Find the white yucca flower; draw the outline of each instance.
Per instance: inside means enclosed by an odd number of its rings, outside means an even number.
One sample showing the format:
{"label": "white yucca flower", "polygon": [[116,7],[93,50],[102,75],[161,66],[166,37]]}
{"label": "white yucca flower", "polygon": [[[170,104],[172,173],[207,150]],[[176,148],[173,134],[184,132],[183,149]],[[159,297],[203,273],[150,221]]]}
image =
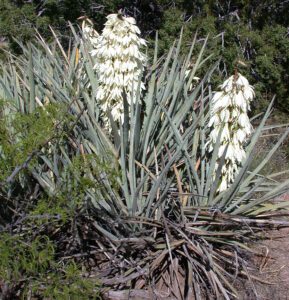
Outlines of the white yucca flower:
{"label": "white yucca flower", "polygon": [[[191,73],[193,69],[194,66],[191,62],[188,66],[187,70],[185,72],[185,79],[188,80],[190,79]],[[191,82],[189,87],[188,90],[191,91],[193,90],[195,85],[199,82],[200,78],[195,76],[192,78],[192,82]]]}
{"label": "white yucca flower", "polygon": [[[80,20],[83,20],[81,25],[82,33],[82,38],[81,43],[87,42],[85,44],[87,48],[87,51],[92,51],[96,46],[98,42],[99,35],[97,31],[93,28],[93,23],[89,18],[85,17],[81,17]],[[85,69],[83,66],[84,61],[82,51],[81,53],[81,48],[80,46],[78,55],[76,55],[76,62],[78,63],[80,62],[82,67],[79,69],[81,78],[83,82],[86,82],[88,77],[86,73]],[[91,87],[90,81],[88,81],[87,85],[87,89]]]}
{"label": "white yucca flower", "polygon": [[[102,33],[98,39],[94,49],[90,52],[96,61],[95,66],[99,81],[99,87],[97,93],[97,100],[104,112],[110,111],[114,120],[123,120],[123,92],[126,93],[128,104],[135,100],[138,87],[143,68],[146,61],[146,56],[140,50],[140,46],[146,46],[146,42],[139,37],[140,31],[136,24],[135,18],[129,17],[125,17],[119,14],[112,14],[107,16],[107,21]],[[144,85],[142,82],[140,89],[144,89]]]}
{"label": "white yucca flower", "polygon": [[[246,154],[244,150],[244,143],[251,134],[253,129],[247,114],[250,109],[250,103],[253,99],[254,95],[254,91],[252,86],[250,86],[248,80],[238,72],[224,82],[220,87],[221,91],[215,92],[211,102],[210,117],[208,125],[211,129],[209,140],[206,146],[208,152],[212,152],[216,143],[220,130],[222,130],[220,140],[220,146],[218,156],[220,159],[227,148],[227,151],[225,157],[225,163],[221,171],[221,182],[218,188],[219,192],[226,190],[233,181],[238,172],[238,169],[246,157]],[[219,165],[216,164],[216,171]]]}
{"label": "white yucca flower", "polygon": [[92,48],[95,48],[98,42],[99,35],[97,31],[93,28],[93,22],[88,18],[84,18],[81,28],[83,33],[83,37],[91,43]]}

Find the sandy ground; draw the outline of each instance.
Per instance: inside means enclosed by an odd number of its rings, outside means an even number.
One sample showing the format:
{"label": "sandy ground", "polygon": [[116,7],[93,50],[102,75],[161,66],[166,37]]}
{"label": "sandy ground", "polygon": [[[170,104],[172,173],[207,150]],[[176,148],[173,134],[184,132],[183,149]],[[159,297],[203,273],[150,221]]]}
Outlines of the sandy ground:
{"label": "sandy ground", "polygon": [[264,284],[256,281],[252,282],[245,279],[239,288],[240,295],[239,299],[246,300],[289,300],[289,229],[282,229],[271,232],[271,237],[260,245],[254,249],[263,254],[261,257],[256,257],[253,259],[259,270],[254,271],[254,275],[262,280],[271,284]]}
{"label": "sandy ground", "polygon": [[[256,246],[254,250],[262,254],[262,256],[257,256],[253,258],[253,262],[258,268],[254,274],[255,275],[262,280],[271,283],[271,284],[254,283],[247,281],[244,282],[241,288],[241,299],[248,300],[289,300],[289,228],[282,228],[284,229],[275,230],[268,233],[267,239],[257,246]],[[277,200],[289,201],[289,194],[281,195],[282,199]]]}

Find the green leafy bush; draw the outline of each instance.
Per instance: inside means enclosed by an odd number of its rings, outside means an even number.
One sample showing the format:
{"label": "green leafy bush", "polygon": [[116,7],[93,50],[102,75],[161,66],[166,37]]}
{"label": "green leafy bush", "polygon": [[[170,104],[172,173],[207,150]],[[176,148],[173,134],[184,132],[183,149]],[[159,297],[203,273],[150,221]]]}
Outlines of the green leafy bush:
{"label": "green leafy bush", "polygon": [[100,299],[98,295],[98,284],[91,280],[83,277],[79,268],[76,264],[72,262],[64,264],[55,260],[55,247],[52,241],[47,236],[38,236],[30,240],[18,234],[13,235],[6,233],[0,233],[0,268],[1,290],[3,297],[9,297],[13,298],[17,296],[20,299],[27,299],[27,297],[39,297],[43,299]]}
{"label": "green leafy bush", "polygon": [[[33,153],[39,151],[49,143],[54,143],[57,137],[58,142],[63,136],[63,126],[69,122],[68,118],[63,106],[55,104],[56,105],[48,105],[44,108],[38,108],[32,113],[25,114],[17,112],[17,108],[14,107],[7,101],[2,103],[1,110],[9,111],[8,115],[2,115],[0,118],[1,122],[0,139],[1,146],[0,151],[2,159],[0,163],[2,171],[0,177],[2,180],[12,173],[13,169],[20,165],[22,165],[29,156],[33,156]],[[34,163],[36,163],[35,157],[31,157]]]}

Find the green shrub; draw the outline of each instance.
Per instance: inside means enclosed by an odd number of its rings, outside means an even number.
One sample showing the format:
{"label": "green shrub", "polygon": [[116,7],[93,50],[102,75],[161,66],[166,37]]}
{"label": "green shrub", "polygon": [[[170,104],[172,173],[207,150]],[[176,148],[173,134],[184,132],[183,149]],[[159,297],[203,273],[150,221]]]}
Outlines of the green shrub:
{"label": "green shrub", "polygon": [[61,262],[57,262],[55,258],[55,247],[52,241],[46,236],[40,236],[30,239],[17,234],[13,235],[6,233],[0,233],[0,278],[2,282],[2,296],[5,297],[9,296],[13,298],[17,296],[21,299],[26,299],[29,297],[39,297],[43,299],[100,299],[98,295],[98,283],[92,280],[83,277],[79,268],[73,261],[65,264]]}

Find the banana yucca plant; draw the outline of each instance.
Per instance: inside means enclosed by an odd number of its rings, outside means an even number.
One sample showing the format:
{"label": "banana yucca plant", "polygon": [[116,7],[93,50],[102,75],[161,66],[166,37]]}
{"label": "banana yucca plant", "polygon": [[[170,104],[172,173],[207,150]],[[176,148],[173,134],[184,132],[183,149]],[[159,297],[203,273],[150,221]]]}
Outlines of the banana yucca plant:
{"label": "banana yucca plant", "polygon": [[[216,144],[209,158],[206,153],[205,146],[209,131],[208,125],[210,101],[212,97],[210,80],[218,65],[208,66],[209,57],[204,57],[207,39],[197,54],[195,49],[198,42],[195,36],[188,54],[184,56],[180,51],[182,37],[173,45],[166,56],[158,57],[158,43],[156,39],[154,56],[144,75],[147,90],[141,95],[140,89],[130,104],[124,93],[123,99],[124,117],[123,122],[116,122],[111,118],[111,132],[102,125],[101,109],[96,101],[98,78],[93,68],[94,63],[89,51],[92,47],[71,26],[72,40],[68,50],[63,47],[55,34],[53,43],[47,43],[37,34],[37,44],[20,45],[24,54],[17,58],[10,54],[8,63],[2,66],[0,80],[0,96],[4,100],[1,111],[11,143],[15,144],[25,133],[14,135],[13,120],[17,114],[31,114],[40,110],[39,116],[49,114],[49,106],[58,105],[61,113],[53,117],[53,130],[13,168],[1,182],[2,193],[13,194],[17,185],[23,190],[32,190],[37,181],[42,193],[54,198],[61,193],[69,203],[78,194],[76,188],[85,179],[89,182],[81,192],[81,204],[84,213],[88,213],[90,222],[89,229],[97,234],[93,247],[98,266],[97,273],[104,287],[111,288],[106,294],[110,297],[127,296],[184,299],[202,299],[206,297],[221,299],[238,298],[238,293],[232,284],[238,276],[249,276],[244,253],[250,251],[250,243],[261,237],[263,231],[275,225],[287,227],[289,223],[274,217],[276,211],[288,206],[288,202],[269,202],[274,198],[288,190],[289,180],[278,182],[278,174],[260,175],[261,171],[289,133],[288,128],[262,162],[254,169],[250,168],[254,148],[265,127],[273,102],[269,106],[246,148],[246,158],[234,182],[222,193],[217,192],[223,159],[215,171],[220,143]],[[208,70],[199,82],[194,80],[204,68]],[[5,159],[5,148],[0,148],[1,159]],[[78,169],[72,167],[76,159],[78,163]]]}

